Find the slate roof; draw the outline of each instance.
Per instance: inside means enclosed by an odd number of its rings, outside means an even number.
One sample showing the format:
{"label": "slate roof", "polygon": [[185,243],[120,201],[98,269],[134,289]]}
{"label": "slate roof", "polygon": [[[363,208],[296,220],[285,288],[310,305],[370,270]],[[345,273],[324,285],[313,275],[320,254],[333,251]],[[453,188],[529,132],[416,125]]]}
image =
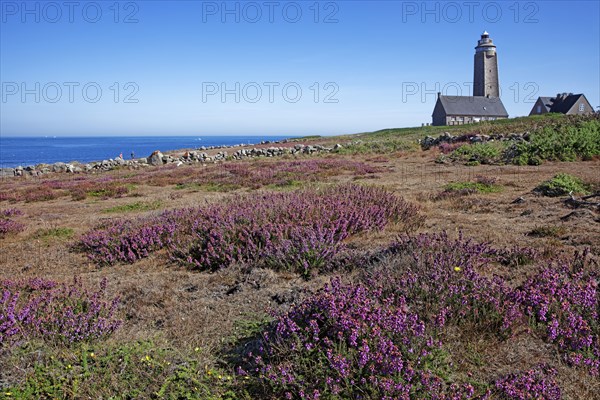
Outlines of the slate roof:
{"label": "slate roof", "polygon": [[442,105],[446,115],[479,116],[508,117],[508,114],[500,98],[492,98],[480,96],[439,96],[438,101]]}
{"label": "slate roof", "polygon": [[565,97],[558,97],[552,98],[552,103],[551,107],[549,111],[555,113],[567,113],[579,99],[583,94],[570,94]]}

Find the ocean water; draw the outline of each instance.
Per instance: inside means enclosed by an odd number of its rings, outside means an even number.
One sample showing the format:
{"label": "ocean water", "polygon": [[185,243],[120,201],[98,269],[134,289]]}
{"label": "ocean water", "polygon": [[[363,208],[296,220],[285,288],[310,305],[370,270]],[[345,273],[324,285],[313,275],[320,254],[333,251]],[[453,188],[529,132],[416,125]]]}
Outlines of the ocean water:
{"label": "ocean water", "polygon": [[190,136],[146,137],[21,137],[0,137],[0,168],[34,165],[42,163],[48,163],[78,161],[83,163],[114,158],[122,154],[125,159],[130,159],[133,151],[135,158],[146,157],[156,150],[164,151],[223,145],[248,144],[257,144],[263,141],[276,141],[288,138],[283,136],[208,136],[194,137]]}

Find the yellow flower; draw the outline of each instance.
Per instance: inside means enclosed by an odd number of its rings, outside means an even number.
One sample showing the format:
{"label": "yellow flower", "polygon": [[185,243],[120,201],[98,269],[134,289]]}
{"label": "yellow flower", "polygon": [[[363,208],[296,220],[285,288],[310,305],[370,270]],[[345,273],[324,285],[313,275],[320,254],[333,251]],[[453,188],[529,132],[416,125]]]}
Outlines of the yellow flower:
{"label": "yellow flower", "polygon": [[90,357],[95,358],[95,353],[91,352],[93,353],[90,353]]}
{"label": "yellow flower", "polygon": [[218,375],[218,379],[222,379],[222,376],[220,375]]}
{"label": "yellow flower", "polygon": [[200,350],[200,348],[199,347],[195,347],[194,351],[197,352],[201,351]]}
{"label": "yellow flower", "polygon": [[454,266],[454,271],[458,272],[461,271],[461,268],[457,266],[455,268]]}

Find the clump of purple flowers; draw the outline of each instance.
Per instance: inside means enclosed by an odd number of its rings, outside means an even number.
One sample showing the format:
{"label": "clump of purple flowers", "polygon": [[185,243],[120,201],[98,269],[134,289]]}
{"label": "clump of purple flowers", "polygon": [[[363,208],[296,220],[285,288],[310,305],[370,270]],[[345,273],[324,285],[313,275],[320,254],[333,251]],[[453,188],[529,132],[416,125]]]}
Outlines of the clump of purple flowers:
{"label": "clump of purple flowers", "polygon": [[518,293],[526,313],[544,327],[546,339],[550,342],[556,344],[565,355],[568,362],[573,365],[587,367],[592,375],[598,376],[600,372],[600,293],[598,286],[600,278],[597,271],[576,268],[578,259],[574,259],[564,265],[553,265],[543,268],[540,272],[529,279]]}
{"label": "clump of purple flowers", "polygon": [[266,391],[280,398],[320,399],[329,397],[356,399],[372,398],[389,399],[422,397],[435,398],[472,398],[474,390],[471,386],[448,385],[425,367],[431,351],[437,347],[433,340],[425,334],[425,326],[417,314],[410,311],[404,297],[387,297],[379,290],[360,285],[344,285],[335,279],[315,296],[306,300],[278,318],[270,331],[266,333],[258,354],[251,355],[254,371],[260,376]]}
{"label": "clump of purple flowers", "polygon": [[499,399],[514,400],[536,400],[540,399],[547,400],[561,400],[561,390],[554,378],[556,374],[555,370],[545,366],[518,373],[514,373],[502,378],[495,382],[496,393]]}
{"label": "clump of purple flowers", "polygon": [[75,278],[71,284],[60,284],[54,281],[37,278],[21,281],[0,281],[0,346],[6,346],[35,338],[55,343],[70,343],[91,340],[107,336],[117,329],[122,322],[115,314],[119,302],[118,298],[106,299],[106,279],[102,280],[98,291],[91,291],[83,286],[79,279]]}
{"label": "clump of purple flowers", "polygon": [[192,209],[169,211],[158,216],[130,221],[118,221],[98,227],[82,237],[80,247],[94,261],[100,264],[112,264],[116,262],[133,262],[146,256],[151,252],[167,247],[172,258],[189,267],[204,270],[213,270],[226,267],[235,262],[257,262],[276,269],[292,270],[308,275],[312,269],[320,269],[344,247],[343,241],[350,236],[360,232],[383,229],[388,223],[401,223],[408,231],[423,222],[415,206],[382,189],[352,185],[342,185],[321,189],[308,189],[286,193],[272,193],[250,196],[238,196],[228,202]]}
{"label": "clump of purple flowers", "polygon": [[442,328],[450,321],[454,324],[466,323],[483,330],[495,332],[501,335],[509,334],[514,324],[522,319],[522,313],[518,303],[514,301],[513,290],[499,277],[488,277],[483,274],[491,264],[503,260],[503,254],[498,252],[487,243],[478,243],[462,237],[452,239],[445,233],[439,234],[423,234],[412,237],[402,237],[384,252],[388,261],[366,271],[366,280],[371,285],[381,285],[386,293],[400,295],[410,299],[412,305],[425,320],[435,325],[438,329]]}
{"label": "clump of purple flowers", "polygon": [[19,216],[23,215],[23,213],[20,209],[14,208],[9,208],[1,211],[0,212],[0,217],[6,217],[6,218],[10,217]]}
{"label": "clump of purple flowers", "polygon": [[1,238],[9,234],[15,234],[20,232],[25,229],[25,225],[10,218],[10,217],[19,216],[23,214],[21,210],[14,208],[9,208],[4,210],[0,211],[0,238]]}

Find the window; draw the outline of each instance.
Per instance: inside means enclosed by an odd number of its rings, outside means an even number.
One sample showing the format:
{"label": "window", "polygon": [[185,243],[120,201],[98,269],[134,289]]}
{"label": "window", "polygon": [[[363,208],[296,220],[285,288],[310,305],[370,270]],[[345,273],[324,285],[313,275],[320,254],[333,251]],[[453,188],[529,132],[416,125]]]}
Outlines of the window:
{"label": "window", "polygon": [[582,102],[579,106],[579,112],[584,112],[585,110],[585,106]]}
{"label": "window", "polygon": [[542,105],[538,105],[537,108],[537,113],[540,114],[541,114],[542,107],[540,106]]}

